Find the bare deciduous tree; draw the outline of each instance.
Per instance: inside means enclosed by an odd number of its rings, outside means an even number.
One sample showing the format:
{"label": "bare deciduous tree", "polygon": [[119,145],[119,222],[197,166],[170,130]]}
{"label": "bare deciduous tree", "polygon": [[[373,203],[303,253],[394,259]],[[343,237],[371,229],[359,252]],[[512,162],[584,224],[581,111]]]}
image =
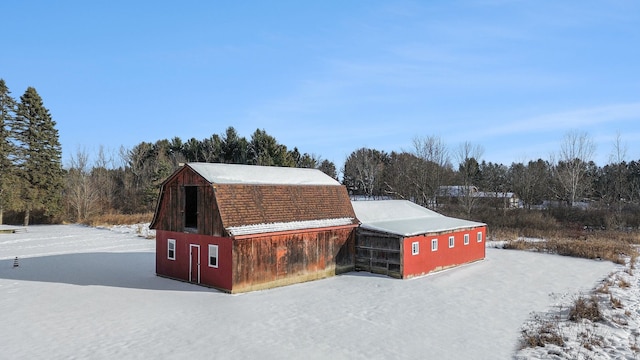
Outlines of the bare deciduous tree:
{"label": "bare deciduous tree", "polygon": [[556,191],[558,196],[562,199],[567,201],[571,207],[589,188],[589,180],[587,176],[588,166],[595,152],[595,145],[593,141],[586,132],[574,130],[569,132],[565,135],[559,151],[557,155],[557,161],[554,161],[554,157],[552,153],[552,161],[555,177],[558,182],[559,187]]}
{"label": "bare deciduous tree", "polygon": [[443,141],[438,136],[428,136],[423,138],[415,137],[413,140],[413,154],[422,161],[420,165],[416,170],[414,181],[420,195],[422,204],[432,207],[436,206],[435,200],[439,187],[443,185],[447,171],[451,166],[448,149]]}
{"label": "bare deciduous tree", "polygon": [[69,167],[67,176],[66,195],[68,205],[75,214],[77,223],[85,220],[90,216],[97,212],[99,208],[98,204],[99,196],[93,184],[90,172],[89,160],[89,156],[84,149],[78,149],[75,155],[72,155],[69,161]]}
{"label": "bare deciduous tree", "polygon": [[455,155],[459,165],[459,176],[460,190],[458,194],[461,203],[468,217],[470,216],[477,199],[476,193],[475,182],[479,173],[479,166],[478,161],[482,156],[484,152],[482,146],[466,141],[460,144]]}
{"label": "bare deciduous tree", "polygon": [[380,186],[384,165],[384,160],[386,154],[377,150],[362,148],[353,152],[347,159],[344,166],[344,173],[343,182],[352,193],[368,197],[372,197],[379,194],[377,190]]}

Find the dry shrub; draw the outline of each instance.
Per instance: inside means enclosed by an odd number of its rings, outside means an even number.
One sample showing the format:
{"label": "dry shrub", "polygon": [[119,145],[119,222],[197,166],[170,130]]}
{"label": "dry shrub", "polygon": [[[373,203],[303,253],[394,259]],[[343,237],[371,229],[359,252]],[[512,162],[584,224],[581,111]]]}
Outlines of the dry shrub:
{"label": "dry shrub", "polygon": [[631,285],[631,283],[626,280],[622,278],[618,278],[618,286],[621,288],[629,288]]}
{"label": "dry shrub", "polygon": [[578,321],[582,319],[591,320],[589,321],[596,322],[602,320],[603,316],[600,310],[598,300],[594,295],[589,298],[583,296],[579,296],[572,305],[569,310],[569,320],[574,321]]}
{"label": "dry shrub", "polygon": [[525,325],[521,331],[522,343],[522,348],[531,347],[543,347],[548,344],[551,344],[559,346],[564,346],[565,342],[560,329],[559,322],[559,318],[550,319],[546,319],[541,316],[536,314],[531,322]]}
{"label": "dry shrub", "polygon": [[620,309],[624,307],[621,300],[618,298],[613,297],[612,293],[611,295],[610,293],[610,300],[611,304],[614,309]]}
{"label": "dry shrub", "polygon": [[125,214],[120,214],[113,213],[109,214],[104,214],[95,216],[88,219],[84,223],[85,225],[94,226],[117,225],[130,225],[134,224],[147,223],[151,222],[153,217],[153,213]]}
{"label": "dry shrub", "polygon": [[585,348],[592,351],[597,347],[602,347],[604,344],[604,338],[596,333],[595,329],[587,328],[582,331],[582,332],[578,334],[581,345]]}

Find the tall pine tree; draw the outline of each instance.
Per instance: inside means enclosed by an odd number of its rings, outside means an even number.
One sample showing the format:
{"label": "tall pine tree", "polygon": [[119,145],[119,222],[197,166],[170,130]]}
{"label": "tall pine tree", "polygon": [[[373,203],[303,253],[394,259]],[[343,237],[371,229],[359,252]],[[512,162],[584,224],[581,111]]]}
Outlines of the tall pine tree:
{"label": "tall pine tree", "polygon": [[10,140],[12,127],[16,109],[16,101],[10,96],[10,92],[3,79],[0,79],[0,224],[3,224],[3,218],[4,210],[10,206],[10,195],[13,193],[9,187],[14,183],[11,178],[14,174],[11,162],[11,158],[14,154],[12,143]]}
{"label": "tall pine tree", "polygon": [[14,128],[19,149],[16,163],[21,181],[22,192],[20,210],[24,211],[24,225],[28,226],[31,213],[35,210],[41,210],[45,216],[52,216],[58,214],[61,209],[61,200],[64,177],[61,160],[61,147],[55,121],[54,122],[48,110],[44,107],[42,99],[33,87],[29,87],[21,97],[17,109]]}

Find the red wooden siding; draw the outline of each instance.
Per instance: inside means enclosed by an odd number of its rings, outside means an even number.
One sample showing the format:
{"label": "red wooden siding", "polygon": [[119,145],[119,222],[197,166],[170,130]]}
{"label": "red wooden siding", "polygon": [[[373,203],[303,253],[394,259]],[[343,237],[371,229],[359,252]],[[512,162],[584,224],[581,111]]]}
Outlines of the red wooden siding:
{"label": "red wooden siding", "polygon": [[[232,239],[222,237],[157,230],[156,233],[156,273],[159,275],[190,282],[190,245],[200,245],[200,284],[216,288],[227,291],[232,291]],[[208,244],[214,245],[218,245],[218,268],[208,267]],[[168,259],[167,252],[167,239],[176,239],[176,247],[175,260]]]}
{"label": "red wooden siding", "polygon": [[234,240],[233,259],[235,266],[233,270],[233,293],[269,288],[322,278],[354,270],[354,246],[355,236],[354,227],[343,228],[307,230],[302,232],[274,234]]}
{"label": "red wooden siding", "polygon": [[[409,278],[426,274],[432,272],[459,265],[483,259],[485,258],[486,227],[478,227],[476,228],[433,235],[423,235],[405,238],[402,245],[403,271],[403,278]],[[417,241],[419,245],[419,253],[415,255],[412,254],[412,244]],[[432,239],[438,239],[438,247],[437,251],[432,251]],[[449,236],[454,236],[454,248],[449,248]],[[464,234],[469,234],[469,244],[464,246]],[[477,242],[477,233],[482,232],[482,242]]]}

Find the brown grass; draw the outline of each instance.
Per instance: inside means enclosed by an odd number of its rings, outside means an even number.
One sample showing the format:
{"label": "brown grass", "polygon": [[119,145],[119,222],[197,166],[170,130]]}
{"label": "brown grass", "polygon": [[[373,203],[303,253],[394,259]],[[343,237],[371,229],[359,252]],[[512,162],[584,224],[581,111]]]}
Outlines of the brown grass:
{"label": "brown grass", "polygon": [[583,296],[577,297],[569,310],[569,320],[574,321],[578,321],[582,319],[586,319],[595,322],[602,320],[603,316],[600,310],[598,301],[597,297],[593,296],[587,298]]}
{"label": "brown grass", "polygon": [[94,226],[117,225],[129,225],[143,223],[150,223],[153,217],[153,213],[127,214],[118,214],[114,213],[112,214],[104,214],[95,216],[90,218],[83,222],[85,225]]}
{"label": "brown grass", "polygon": [[610,294],[610,300],[611,304],[614,309],[620,309],[624,307],[621,300],[617,298],[616,298],[612,296],[614,295]]}
{"label": "brown grass", "polygon": [[536,315],[532,321],[521,329],[522,348],[531,347],[543,347],[548,344],[551,344],[559,346],[564,346],[565,342],[560,329],[559,324],[560,318],[546,319],[539,315]]}
{"label": "brown grass", "polygon": [[632,285],[627,280],[620,278],[618,280],[618,286],[621,288],[628,288]]}
{"label": "brown grass", "polygon": [[624,265],[627,258],[631,257],[631,264],[633,264],[638,255],[638,251],[633,245],[637,239],[637,235],[633,234],[628,234],[628,236],[623,236],[618,232],[611,231],[589,234],[584,238],[556,237],[558,236],[546,237],[546,241],[539,241],[535,242],[522,240],[509,241],[504,247],[508,249],[525,250],[533,250],[581,258],[610,260],[615,263]]}

